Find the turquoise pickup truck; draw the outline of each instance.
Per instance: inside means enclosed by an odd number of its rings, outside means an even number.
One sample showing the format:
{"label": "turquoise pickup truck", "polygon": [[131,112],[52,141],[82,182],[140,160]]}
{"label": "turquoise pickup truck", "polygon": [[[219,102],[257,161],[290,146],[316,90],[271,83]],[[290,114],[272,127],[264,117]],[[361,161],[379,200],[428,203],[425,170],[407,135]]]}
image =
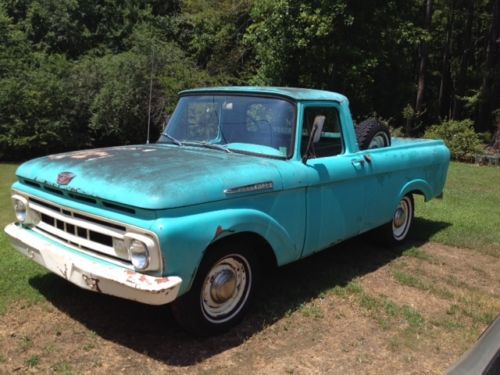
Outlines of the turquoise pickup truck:
{"label": "turquoise pickup truck", "polygon": [[175,318],[187,330],[202,335],[219,333],[236,324],[243,316],[251,301],[263,266],[281,266],[330,247],[339,242],[375,228],[391,243],[399,243],[407,237],[414,214],[413,194],[423,195],[428,200],[442,195],[451,154],[442,141],[391,138],[386,128],[376,120],[368,120],[354,127],[346,97],[334,92],[305,89],[262,87],[219,87],[182,91],[177,106],[157,143],[86,150],[47,156],[23,163],[17,170],[17,180],[12,187],[12,198],[17,221],[4,228],[15,249],[58,275],[83,288],[148,304],[170,304]]}

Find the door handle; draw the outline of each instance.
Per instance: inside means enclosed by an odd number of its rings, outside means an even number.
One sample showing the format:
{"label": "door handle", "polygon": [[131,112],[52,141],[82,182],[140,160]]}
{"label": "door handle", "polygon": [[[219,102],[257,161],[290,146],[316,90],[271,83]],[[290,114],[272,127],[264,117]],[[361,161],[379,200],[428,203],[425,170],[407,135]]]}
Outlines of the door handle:
{"label": "door handle", "polygon": [[354,167],[363,167],[365,163],[365,160],[363,159],[354,159],[350,162],[352,163]]}

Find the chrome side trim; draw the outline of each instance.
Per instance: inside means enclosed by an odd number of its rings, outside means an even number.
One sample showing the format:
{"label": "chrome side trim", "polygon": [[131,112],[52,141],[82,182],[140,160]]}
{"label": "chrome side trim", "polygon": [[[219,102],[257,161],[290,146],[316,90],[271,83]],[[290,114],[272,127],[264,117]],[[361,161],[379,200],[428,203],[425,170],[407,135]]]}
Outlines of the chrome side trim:
{"label": "chrome side trim", "polygon": [[230,188],[224,190],[224,193],[229,195],[230,194],[245,193],[249,192],[262,191],[266,191],[273,190],[274,186],[272,181],[267,181],[265,182],[261,182],[253,184]]}

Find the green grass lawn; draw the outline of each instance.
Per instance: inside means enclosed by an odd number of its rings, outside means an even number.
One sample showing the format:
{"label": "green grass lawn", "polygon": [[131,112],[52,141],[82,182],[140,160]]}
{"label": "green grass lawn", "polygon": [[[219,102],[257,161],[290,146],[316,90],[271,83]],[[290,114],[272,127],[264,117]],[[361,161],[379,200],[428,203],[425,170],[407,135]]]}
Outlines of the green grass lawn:
{"label": "green grass lawn", "polygon": [[0,268],[1,272],[0,281],[0,314],[4,312],[9,303],[15,300],[22,299],[30,302],[42,300],[43,296],[35,289],[30,286],[29,281],[33,277],[42,275],[48,272],[35,263],[28,260],[11,248],[3,229],[8,223],[14,221],[14,215],[10,197],[11,193],[10,187],[15,179],[15,171],[18,165],[10,164],[0,164]]}
{"label": "green grass lawn", "polygon": [[[490,167],[481,167],[459,163],[451,163],[443,200],[434,200],[425,204],[422,199],[417,199],[417,218],[415,229],[414,238],[418,240],[429,240],[455,246],[475,249],[480,252],[495,256],[500,258],[500,168]],[[30,302],[44,299],[42,295],[30,285],[29,280],[46,273],[43,268],[27,260],[11,248],[3,231],[3,227],[14,219],[10,198],[10,186],[15,179],[15,173],[16,165],[8,164],[0,164],[0,225],[2,229],[0,233],[0,268],[2,272],[0,279],[0,314],[12,301],[22,299]]]}
{"label": "green grass lawn", "polygon": [[472,248],[480,252],[495,256],[500,258],[500,167],[489,167],[458,163],[451,163],[443,200],[434,200],[424,203],[422,199],[416,199],[416,216],[426,220],[426,224],[416,226],[414,235],[418,238],[426,230],[425,225],[435,225],[433,222],[442,223],[444,228],[432,234],[430,240],[448,245],[467,248]]}

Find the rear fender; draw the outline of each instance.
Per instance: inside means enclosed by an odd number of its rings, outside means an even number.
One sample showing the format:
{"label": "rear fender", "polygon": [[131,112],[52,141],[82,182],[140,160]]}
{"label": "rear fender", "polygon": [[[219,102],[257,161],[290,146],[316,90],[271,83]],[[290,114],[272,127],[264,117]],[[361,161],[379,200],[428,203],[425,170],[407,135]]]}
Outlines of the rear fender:
{"label": "rear fender", "polygon": [[400,192],[398,201],[402,199],[406,195],[409,193],[416,192],[422,193],[426,201],[432,199],[434,195],[431,185],[423,179],[416,179],[409,182],[404,186]]}

